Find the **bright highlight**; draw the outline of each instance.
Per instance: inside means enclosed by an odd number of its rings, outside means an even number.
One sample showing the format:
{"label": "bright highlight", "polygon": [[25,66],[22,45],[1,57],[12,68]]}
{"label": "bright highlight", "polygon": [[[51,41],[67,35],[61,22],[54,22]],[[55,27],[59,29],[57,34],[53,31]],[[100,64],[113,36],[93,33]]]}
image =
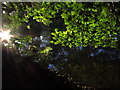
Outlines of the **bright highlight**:
{"label": "bright highlight", "polygon": [[5,40],[9,41],[10,38],[14,36],[10,35],[10,30],[7,31],[1,31],[0,34],[0,38],[3,40],[1,41]]}

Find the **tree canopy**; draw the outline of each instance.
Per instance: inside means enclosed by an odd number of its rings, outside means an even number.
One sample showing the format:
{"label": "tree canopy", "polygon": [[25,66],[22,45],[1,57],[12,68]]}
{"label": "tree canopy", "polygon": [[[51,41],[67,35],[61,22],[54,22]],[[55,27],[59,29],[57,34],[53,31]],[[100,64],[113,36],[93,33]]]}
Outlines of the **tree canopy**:
{"label": "tree canopy", "polygon": [[53,19],[57,19],[59,18],[63,19],[63,23],[65,27],[61,29],[59,29],[59,27],[54,28],[54,31],[50,34],[52,34],[52,38],[51,43],[56,44],[60,44],[63,46],[75,47],[76,46],[81,46],[81,45],[85,47],[90,46],[92,46],[96,48],[99,47],[112,47],[116,48],[117,47],[117,43],[119,39],[120,31],[120,14],[119,16],[120,11],[119,6],[120,3],[114,3],[108,2],[110,3],[102,2],[101,3],[97,2],[86,3],[80,2],[36,2],[32,3],[8,3],[7,8],[9,8],[9,18],[11,21],[11,26],[15,26],[17,27],[23,23],[25,23],[27,24],[27,28],[30,29],[31,23],[32,21],[41,22],[46,25],[51,25],[53,20]]}
{"label": "tree canopy", "polygon": [[[84,3],[68,2],[64,3],[60,2],[59,3],[46,2],[42,2],[38,3],[30,3],[30,6],[29,3],[11,3],[7,6],[10,8],[14,8],[13,9],[15,12],[8,13],[11,14],[13,14],[9,17],[12,22],[11,26],[12,25],[14,26],[18,26],[25,22],[28,24],[26,28],[30,29],[30,24],[31,20],[35,20],[38,22],[42,22],[46,25],[50,25],[52,23],[52,19],[55,18],[63,18],[64,20],[65,30],[60,30],[57,28],[55,28],[54,32],[50,33],[53,35],[51,43],[58,44],[62,44],[62,46],[67,46],[71,47],[75,46],[79,46],[81,45],[86,47],[88,45],[96,47],[116,47],[116,43],[118,40],[120,32],[119,21],[120,23],[120,16],[114,11],[114,7],[111,8],[112,4],[113,3]],[[115,8],[116,11],[119,12],[118,8]],[[15,22],[18,21],[17,23]]]}
{"label": "tree canopy", "polygon": [[[120,3],[110,2],[93,2],[89,3],[81,2],[9,2],[3,6],[3,10],[7,13],[3,13],[3,24],[5,28],[11,28],[12,32],[18,31],[24,31],[20,34],[20,37],[15,38],[11,41],[17,46],[17,49],[21,52],[19,53],[21,56],[25,56],[26,60],[32,60],[44,67],[48,68],[54,71],[57,71],[65,75],[68,75],[69,78],[72,77],[74,82],[74,79],[81,83],[89,84],[99,88],[102,87],[119,87],[119,79],[120,81],[119,74],[119,65],[120,64],[111,62],[106,64],[101,62],[105,61],[106,54],[102,52],[98,54],[96,51],[96,56],[94,56],[94,58],[91,56],[93,49],[100,47],[109,47],[116,48],[120,49],[120,37],[119,39],[120,33]],[[50,41],[52,44],[47,45],[44,47],[40,47],[41,43],[44,44],[44,43],[41,38],[45,38],[43,36],[37,37],[38,36],[32,37],[32,36],[28,34],[30,36],[21,36],[25,33],[28,33],[28,31],[33,31],[34,33],[36,28],[37,29],[36,33],[40,33],[41,31],[41,27],[35,28],[34,27],[40,26],[41,22],[46,27],[50,27],[51,37]],[[89,49],[87,49],[80,51],[80,47],[76,46],[82,46]],[[117,59],[119,58],[117,54],[114,52],[112,52],[116,55]],[[79,51],[73,50],[79,48]],[[107,57],[112,56],[110,53]],[[25,28],[22,30],[21,26]],[[58,47],[60,46],[66,46],[64,47]],[[54,46],[56,47],[52,47],[52,45]],[[46,36],[48,35],[47,33]],[[91,46],[93,47],[88,47]],[[76,48],[71,48],[74,47]]]}

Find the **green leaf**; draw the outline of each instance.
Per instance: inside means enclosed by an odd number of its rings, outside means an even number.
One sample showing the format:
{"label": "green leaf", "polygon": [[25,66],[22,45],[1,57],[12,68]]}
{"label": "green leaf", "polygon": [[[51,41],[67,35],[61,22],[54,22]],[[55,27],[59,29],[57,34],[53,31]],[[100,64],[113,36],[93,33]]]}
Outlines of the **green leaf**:
{"label": "green leaf", "polygon": [[68,38],[68,41],[71,41],[71,38]]}
{"label": "green leaf", "polygon": [[56,37],[51,37],[55,40],[58,38]]}
{"label": "green leaf", "polygon": [[69,22],[65,22],[65,25],[69,25]]}
{"label": "green leaf", "polygon": [[34,16],[33,19],[37,19],[38,17],[39,16]]}
{"label": "green leaf", "polygon": [[67,31],[64,31],[63,34],[67,34]]}
{"label": "green leaf", "polygon": [[102,39],[104,40],[106,37],[107,36],[103,36]]}
{"label": "green leaf", "polygon": [[97,9],[92,9],[93,12],[97,12]]}
{"label": "green leaf", "polygon": [[52,14],[53,16],[56,12],[57,11],[52,11],[51,15]]}
{"label": "green leaf", "polygon": [[108,34],[110,34],[110,31],[107,31]]}
{"label": "green leaf", "polygon": [[20,46],[21,48],[25,46],[23,44],[19,44],[19,48]]}
{"label": "green leaf", "polygon": [[36,19],[37,22],[41,22],[41,20],[40,19]]}
{"label": "green leaf", "polygon": [[71,15],[75,15],[76,13],[77,12],[73,11],[72,10]]}
{"label": "green leaf", "polygon": [[58,28],[55,28],[55,32],[58,32]]}
{"label": "green leaf", "polygon": [[69,47],[72,48],[72,44],[70,44]]}
{"label": "green leaf", "polygon": [[53,43],[55,44],[55,45],[60,43],[57,41]]}
{"label": "green leaf", "polygon": [[54,18],[50,15],[48,15],[48,18]]}
{"label": "green leaf", "polygon": [[62,18],[66,18],[67,17],[66,13],[63,13],[61,14]]}
{"label": "green leaf", "polygon": [[30,25],[28,25],[27,28],[30,29]]}
{"label": "green leaf", "polygon": [[50,34],[56,36],[56,33],[52,33]]}
{"label": "green leaf", "polygon": [[54,41],[50,41],[50,43],[54,43]]}
{"label": "green leaf", "polygon": [[115,32],[112,33],[115,35],[117,35],[117,33]]}

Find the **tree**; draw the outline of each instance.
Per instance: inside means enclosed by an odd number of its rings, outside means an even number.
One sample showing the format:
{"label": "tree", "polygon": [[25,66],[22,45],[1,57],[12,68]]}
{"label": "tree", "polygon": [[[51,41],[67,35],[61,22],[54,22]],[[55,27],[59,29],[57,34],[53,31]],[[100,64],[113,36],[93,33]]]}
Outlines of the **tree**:
{"label": "tree", "polygon": [[[54,26],[54,27],[51,34],[52,34],[52,38],[51,43],[55,44],[59,44],[63,46],[67,46],[70,47],[68,50],[72,47],[80,46],[81,45],[85,47],[90,46],[96,47],[111,47],[118,48],[119,46],[117,42],[119,42],[120,27],[119,25],[120,19],[119,15],[120,9],[119,10],[120,3],[84,3],[78,2],[80,3],[72,2],[37,2],[33,3],[8,3],[7,7],[5,10],[9,9],[11,6],[11,10],[12,11],[8,12],[8,17],[11,23],[9,23],[10,27],[14,28],[18,31],[18,26],[21,27],[24,23],[26,28],[31,29],[33,21],[39,24],[41,21],[44,25],[49,26]],[[97,62],[91,62],[91,60],[95,59],[96,61],[96,58],[91,58],[91,59],[86,57],[89,53],[90,48],[88,47],[88,50],[81,52],[77,52],[69,51],[73,54],[67,55],[68,60],[70,61],[65,61],[66,56],[65,55],[65,50],[62,51],[62,49],[56,48],[56,49],[55,53],[57,58],[56,62],[50,58],[45,56],[47,55],[45,54],[51,54],[47,52],[53,50],[49,47],[41,49],[38,44],[41,42],[37,41],[33,42],[30,36],[26,36],[28,37],[20,37],[15,40],[19,40],[16,46],[23,48],[23,52],[19,53],[22,54],[27,54],[28,57],[34,59],[38,59],[36,60],[43,59],[40,61],[41,65],[45,65],[45,63],[49,64],[48,61],[51,63],[55,63],[53,69],[59,69],[60,72],[69,76],[72,77],[80,82],[98,87],[109,87],[109,84],[112,88],[113,83],[116,84],[117,81],[118,85],[114,86],[115,87],[119,87],[119,68],[119,64],[112,65],[110,64],[105,64]],[[26,43],[29,48],[25,49],[25,45]],[[115,76],[117,76],[114,82],[111,81],[113,81]],[[102,57],[99,60],[103,61]],[[103,82],[102,84],[101,86],[101,82]],[[18,43],[21,42],[21,44]],[[58,53],[63,53],[61,54]],[[76,56],[73,55],[78,55]],[[89,61],[90,63],[87,62]],[[111,72],[116,72],[114,73]],[[102,79],[105,78],[104,80]]]}
{"label": "tree", "polygon": [[13,6],[12,8],[14,8],[15,12],[14,11],[15,14],[10,16],[11,21],[15,22],[13,21],[16,19],[19,23],[18,22],[19,26],[22,22],[27,23],[27,28],[30,29],[30,22],[32,21],[30,20],[44,23],[46,25],[53,25],[52,20],[55,19],[61,18],[65,21],[63,23],[65,26],[63,30],[60,30],[59,27],[56,27],[52,33],[52,39],[51,43],[56,44],[60,44],[63,46],[69,46],[70,48],[73,47],[82,45],[83,47],[92,46],[96,48],[99,47],[112,47],[116,48],[117,46],[118,39],[120,32],[120,26],[119,24],[120,20],[119,11],[120,13],[119,5],[120,3],[110,3],[112,2],[107,3],[103,2],[99,3],[97,2],[91,3],[87,3],[77,2],[79,3],[73,2],[40,2],[34,3],[36,2],[32,3],[9,3],[8,7]]}
{"label": "tree", "polygon": [[62,44],[62,46],[68,46],[70,47],[79,46],[81,45],[85,47],[90,46],[92,46],[96,48],[99,47],[114,47],[114,49],[117,45],[118,38],[120,33],[120,30],[118,18],[120,18],[120,17],[115,14],[113,14],[114,9],[109,7],[113,4],[107,3],[72,3],[68,2],[70,3],[65,3],[66,9],[64,7],[62,14],[61,12],[61,16],[64,20],[64,24],[66,25],[66,30],[64,31],[58,30],[60,29],[55,29],[55,32],[51,33],[53,36],[53,41],[51,41],[51,43],[58,44]]}

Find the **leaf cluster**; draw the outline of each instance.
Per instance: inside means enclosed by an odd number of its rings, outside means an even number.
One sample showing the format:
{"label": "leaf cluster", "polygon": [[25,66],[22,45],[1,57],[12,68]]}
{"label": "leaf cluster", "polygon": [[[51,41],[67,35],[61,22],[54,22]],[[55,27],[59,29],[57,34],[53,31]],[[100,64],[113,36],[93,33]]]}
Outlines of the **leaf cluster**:
{"label": "leaf cluster", "polygon": [[[120,21],[120,17],[118,13],[120,11],[117,7],[113,6],[117,4],[115,3],[107,3],[103,2],[99,3],[95,2],[91,3],[87,3],[77,2],[79,3],[73,2],[36,2],[32,3],[13,3],[8,6],[13,6],[14,9],[10,17],[9,17],[12,22],[12,25],[17,26],[17,27],[23,23],[27,23],[27,28],[30,29],[30,22],[35,21],[39,23],[40,22],[41,22],[46,25],[48,25],[52,24],[52,20],[54,19],[61,18],[65,21],[62,23],[66,26],[65,29],[66,30],[56,30],[55,28],[54,32],[50,33],[52,34],[52,39],[51,43],[56,44],[60,44],[63,46],[69,46],[70,48],[82,45],[82,46],[86,47],[88,46],[92,46],[96,48],[99,47],[115,47],[117,46],[118,38],[120,34],[120,27],[119,23]],[[16,22],[17,20],[17,24]]]}

